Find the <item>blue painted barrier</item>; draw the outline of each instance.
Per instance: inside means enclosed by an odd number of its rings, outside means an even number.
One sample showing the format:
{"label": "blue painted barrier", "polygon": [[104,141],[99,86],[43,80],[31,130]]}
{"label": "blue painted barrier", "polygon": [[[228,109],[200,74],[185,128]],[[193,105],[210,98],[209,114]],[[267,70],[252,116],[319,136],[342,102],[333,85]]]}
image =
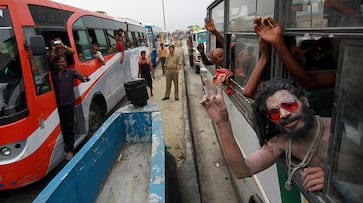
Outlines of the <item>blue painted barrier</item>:
{"label": "blue painted barrier", "polygon": [[152,149],[150,153],[151,161],[149,191],[149,202],[165,202],[165,149],[164,136],[160,108],[154,104],[149,104],[141,108],[125,107],[118,110],[109,117],[105,122],[65,167],[55,176],[47,186],[36,198],[33,202],[37,203],[52,202],[94,202],[106,179],[114,163],[117,159],[122,149],[125,144],[150,143]]}

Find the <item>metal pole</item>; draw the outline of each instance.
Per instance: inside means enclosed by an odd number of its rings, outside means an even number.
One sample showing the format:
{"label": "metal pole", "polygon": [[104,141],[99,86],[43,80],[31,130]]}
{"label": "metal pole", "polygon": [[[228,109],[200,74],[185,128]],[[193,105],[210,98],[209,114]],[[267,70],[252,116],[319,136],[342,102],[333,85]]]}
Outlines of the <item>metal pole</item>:
{"label": "metal pole", "polygon": [[162,0],[162,6],[163,12],[164,26],[164,31],[166,31],[166,25],[165,14],[164,1],[165,0]]}

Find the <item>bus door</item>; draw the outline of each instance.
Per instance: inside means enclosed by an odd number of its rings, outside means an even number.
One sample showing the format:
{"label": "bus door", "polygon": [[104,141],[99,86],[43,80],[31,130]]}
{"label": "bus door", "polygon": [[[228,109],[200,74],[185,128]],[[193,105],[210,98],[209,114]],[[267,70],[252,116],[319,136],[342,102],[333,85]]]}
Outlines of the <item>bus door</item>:
{"label": "bus door", "polygon": [[52,140],[53,140],[48,147],[52,148],[49,152],[53,151],[54,144],[56,144],[57,138],[60,134],[59,115],[57,110],[57,106],[55,94],[51,87],[50,78],[50,71],[52,71],[49,66],[48,61],[45,42],[43,36],[39,35],[36,35],[34,29],[29,27],[24,27],[23,29],[25,40],[26,40],[25,45],[29,65],[31,73],[33,84],[28,83],[29,87],[32,86],[34,91],[29,91],[29,98],[33,98],[33,93],[35,97],[34,102],[31,107],[32,111],[30,112],[36,117],[34,122],[39,123],[38,129],[44,137],[44,139],[49,136],[54,136]]}

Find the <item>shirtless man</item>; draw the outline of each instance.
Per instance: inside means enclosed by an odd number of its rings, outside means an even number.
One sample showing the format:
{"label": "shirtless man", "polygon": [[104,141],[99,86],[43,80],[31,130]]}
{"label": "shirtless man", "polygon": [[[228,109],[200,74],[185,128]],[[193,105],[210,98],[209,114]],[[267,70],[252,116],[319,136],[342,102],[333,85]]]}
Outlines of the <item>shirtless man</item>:
{"label": "shirtless man", "polygon": [[242,178],[249,177],[268,168],[273,165],[276,161],[285,156],[288,168],[288,179],[285,184],[286,189],[291,189],[291,179],[295,172],[295,167],[292,163],[291,157],[295,157],[299,160],[298,167],[303,169],[303,185],[306,190],[312,192],[322,190],[324,181],[324,169],[327,158],[327,154],[331,119],[314,116],[304,95],[302,89],[297,87],[289,81],[280,79],[276,79],[260,84],[256,97],[253,109],[253,122],[262,148],[244,157],[241,152],[235,140],[224,101],[221,81],[218,82],[218,93],[214,95],[214,91],[208,80],[206,80],[209,96],[205,95],[201,103],[213,121],[217,126],[224,155],[234,175],[238,178]]}
{"label": "shirtless man", "polygon": [[224,57],[224,52],[222,48],[218,48],[212,49],[209,51],[208,56],[205,54],[204,50],[204,46],[201,42],[197,45],[197,49],[201,55],[202,60],[203,64],[208,65],[216,65],[218,68],[223,67]]}

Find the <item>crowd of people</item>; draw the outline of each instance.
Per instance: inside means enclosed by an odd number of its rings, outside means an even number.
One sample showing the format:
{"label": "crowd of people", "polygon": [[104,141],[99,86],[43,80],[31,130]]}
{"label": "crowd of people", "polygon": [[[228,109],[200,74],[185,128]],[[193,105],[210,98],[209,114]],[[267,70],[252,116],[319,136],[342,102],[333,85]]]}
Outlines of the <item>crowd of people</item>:
{"label": "crowd of people", "polygon": [[[83,75],[67,64],[68,58],[72,58],[76,51],[63,43],[62,38],[56,37],[49,42],[48,62],[56,95],[56,99],[59,113],[61,126],[64,142],[64,153],[66,160],[70,160],[74,155],[74,144],[75,140],[74,136],[74,119],[75,97],[73,89],[73,84],[76,79],[82,82],[86,82],[90,80],[89,76]],[[161,62],[163,74],[166,79],[166,89],[165,96],[161,100],[168,100],[170,94],[172,81],[174,84],[174,96],[175,100],[179,100],[178,75],[181,69],[182,61],[181,57],[174,52],[175,46],[172,44],[166,48],[161,43],[158,52],[158,59],[157,63]],[[144,78],[149,91],[149,95],[153,97],[153,81],[155,78],[155,71],[150,59],[150,55],[147,56],[146,51],[141,51],[138,60],[138,72],[137,77]],[[132,47],[130,40],[128,40],[128,25],[126,22],[126,30],[120,29],[116,30],[111,37],[115,39],[115,50],[121,53],[120,63],[124,63],[125,50]],[[99,44],[91,39],[92,43],[92,50],[93,58],[99,62],[99,66],[105,65],[106,61],[102,53],[99,49]],[[77,55],[81,61],[84,59],[81,51],[77,49]],[[125,44],[126,48],[122,45]]]}
{"label": "crowd of people", "polygon": [[[60,37],[55,37],[49,44],[48,62],[54,86],[60,120],[64,143],[64,152],[66,160],[70,160],[74,155],[74,144],[75,140],[74,127],[75,122],[74,118],[75,104],[75,97],[73,89],[74,80],[77,79],[82,82],[86,82],[90,80],[88,76],[80,74],[79,72],[67,65],[67,56],[71,56],[76,53],[72,48],[64,44]],[[115,39],[116,43],[115,47],[117,52],[121,52],[120,63],[123,63],[125,54],[124,51],[123,43],[126,44],[127,39],[128,25],[126,21],[126,32],[121,28],[115,31],[113,38]],[[107,64],[102,54],[99,50],[99,44],[95,42],[92,42],[92,53],[94,58],[102,65]],[[79,60],[83,60],[82,52],[78,51]]]}
{"label": "crowd of people", "polygon": [[[232,171],[237,178],[249,177],[269,167],[284,156],[288,167],[288,178],[286,182],[286,189],[291,188],[291,179],[297,169],[303,169],[304,188],[308,191],[318,191],[323,188],[324,178],[324,170],[327,157],[327,149],[330,132],[331,118],[315,115],[303,90],[335,86],[336,71],[327,71],[316,73],[312,73],[305,69],[287,47],[282,36],[283,32],[282,26],[272,18],[255,18],[254,23],[254,29],[259,38],[259,46],[260,56],[251,73],[243,91],[243,95],[255,100],[253,107],[253,124],[261,146],[256,152],[243,156],[233,134],[228,112],[224,102],[221,79],[218,79],[218,90],[216,94],[207,79],[208,94],[203,97],[201,104],[218,128],[222,149],[226,159]],[[63,44],[61,38],[55,38],[50,44],[49,63],[51,67],[61,121],[62,130],[65,143],[65,151],[66,159],[73,158],[74,132],[73,128],[74,122],[74,103],[73,80],[77,79],[83,82],[91,80],[88,76],[82,75],[73,69],[67,68],[66,55],[76,53],[71,48]],[[158,62],[161,61],[162,73],[166,80],[166,88],[163,101],[170,99],[172,82],[174,85],[174,99],[179,100],[178,78],[183,66],[182,58],[176,52],[173,44],[165,48],[161,42],[158,52]],[[262,76],[270,57],[271,47],[279,55],[286,68],[297,82],[284,79],[274,79],[269,81],[261,82]],[[145,51],[141,51],[138,63],[138,77],[144,78],[150,90],[150,95],[153,96],[153,88],[152,81],[155,77],[153,65]],[[200,54],[204,65],[216,65],[216,69],[224,67],[224,57],[223,47],[210,50],[207,55],[204,51],[204,44],[200,44],[196,47]],[[119,63],[123,63],[124,55],[123,40],[127,45],[127,33],[120,29],[115,34],[117,51],[123,52]],[[223,36],[216,30],[212,19],[205,18],[205,28],[216,37],[220,45],[224,45]],[[94,58],[97,58],[102,66],[106,63],[96,42],[92,46]],[[297,158],[300,162],[295,164],[291,157]],[[231,43],[229,48],[234,49],[235,44]],[[252,48],[250,55],[254,57]],[[248,53],[242,56],[246,57]]]}

